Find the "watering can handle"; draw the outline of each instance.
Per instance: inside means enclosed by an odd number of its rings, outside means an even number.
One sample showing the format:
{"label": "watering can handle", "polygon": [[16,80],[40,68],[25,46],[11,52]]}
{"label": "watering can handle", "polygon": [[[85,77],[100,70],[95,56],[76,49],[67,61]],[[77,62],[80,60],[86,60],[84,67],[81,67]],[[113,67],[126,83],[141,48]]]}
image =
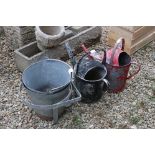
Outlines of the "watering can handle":
{"label": "watering can handle", "polygon": [[141,66],[139,63],[135,62],[131,62],[131,66],[133,64],[137,66],[137,69],[134,73],[130,74],[131,75],[126,78],[127,80],[130,79],[137,74],[138,74],[139,70],[140,72]]}

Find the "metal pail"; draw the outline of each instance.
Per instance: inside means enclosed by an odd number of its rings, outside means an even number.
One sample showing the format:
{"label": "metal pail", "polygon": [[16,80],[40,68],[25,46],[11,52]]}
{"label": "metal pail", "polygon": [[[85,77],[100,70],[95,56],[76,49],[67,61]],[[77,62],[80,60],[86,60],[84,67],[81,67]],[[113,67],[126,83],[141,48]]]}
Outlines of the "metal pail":
{"label": "metal pail", "polygon": [[77,87],[81,94],[82,98],[82,102],[88,103],[92,103],[95,102],[101,98],[103,94],[103,92],[109,85],[109,83],[105,78],[107,74],[107,70],[105,66],[99,62],[94,60],[86,60],[88,59],[81,60],[87,56],[89,55],[87,54],[83,56],[82,56],[78,63],[76,64],[75,69],[75,82]]}
{"label": "metal pail", "polygon": [[[56,115],[58,115],[58,111],[62,111],[64,105],[68,103],[68,104],[79,101],[81,98],[79,93],[78,95],[79,97],[74,100],[67,102],[70,98],[72,90],[72,76],[71,78],[72,69],[68,64],[62,61],[54,59],[46,59],[33,64],[30,66],[23,72],[22,77],[22,83],[25,88],[28,95],[30,99],[30,102],[25,102],[26,104],[34,110],[40,115],[51,118],[53,114],[51,110],[56,109],[57,113]],[[76,89],[75,85],[73,89]]]}

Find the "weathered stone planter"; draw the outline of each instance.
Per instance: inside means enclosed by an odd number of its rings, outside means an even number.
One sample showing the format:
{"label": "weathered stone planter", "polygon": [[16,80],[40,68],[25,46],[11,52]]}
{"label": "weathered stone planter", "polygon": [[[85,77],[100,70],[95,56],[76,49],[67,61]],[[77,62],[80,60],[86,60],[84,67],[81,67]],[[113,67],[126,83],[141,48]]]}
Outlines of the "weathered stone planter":
{"label": "weathered stone planter", "polygon": [[37,43],[40,45],[37,47],[41,48],[39,47],[42,46],[46,48],[50,48],[57,45],[61,42],[63,37],[65,34],[65,30],[64,26],[37,26],[35,31]]}
{"label": "weathered stone planter", "polygon": [[44,50],[49,54],[47,55],[51,58],[58,59],[63,57],[65,57],[63,56],[67,54],[64,44],[66,43],[64,42],[69,42],[71,46],[72,49],[74,50],[79,49],[81,43],[89,44],[89,46],[93,43],[91,42],[99,41],[101,36],[102,28],[99,26],[95,26],[91,27],[83,31],[78,33],[75,35],[65,40],[59,44],[60,45],[53,48]]}
{"label": "weathered stone planter", "polygon": [[23,70],[29,66],[29,65],[35,62],[36,62],[45,56],[45,52],[43,52],[40,50],[39,49],[37,46],[37,42],[35,42],[37,41],[33,42],[22,47],[14,51],[15,53],[15,58],[16,64],[18,68],[21,71],[25,71]]}
{"label": "weathered stone planter", "polygon": [[60,59],[65,57],[66,55],[68,58],[67,53],[64,44],[66,43],[64,42],[69,42],[72,48],[73,49],[75,50],[79,48],[80,47],[80,43],[85,43],[90,45],[91,43],[95,41],[99,41],[101,34],[102,28],[98,26],[94,26],[80,32],[75,35],[72,34],[74,33],[70,30],[66,30],[65,33],[65,37],[64,35],[61,41],[57,46],[50,48],[44,48],[40,50],[37,41],[33,42],[22,47],[16,50],[15,51],[15,58],[17,66],[20,71],[22,71],[27,68],[30,64],[35,62],[39,60],[43,57],[46,56],[50,58],[56,59]]}
{"label": "weathered stone planter", "polygon": [[[63,41],[73,36],[74,35],[72,31],[68,29],[66,30],[65,31],[65,35],[60,39],[62,40],[58,40],[62,42]],[[37,41],[37,45],[38,47],[41,51],[45,51],[45,50],[54,48],[53,46],[52,48],[43,46],[40,42]],[[58,46],[59,46],[59,45],[58,44]]]}

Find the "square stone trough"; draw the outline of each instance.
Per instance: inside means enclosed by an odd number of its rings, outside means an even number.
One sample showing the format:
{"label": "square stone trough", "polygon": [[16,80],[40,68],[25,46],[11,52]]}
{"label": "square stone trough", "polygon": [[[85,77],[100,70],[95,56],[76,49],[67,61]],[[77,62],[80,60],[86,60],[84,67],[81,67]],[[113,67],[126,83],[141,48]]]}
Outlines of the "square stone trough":
{"label": "square stone trough", "polygon": [[[83,43],[87,45],[87,47],[91,45],[93,41],[94,44],[96,40],[99,41],[102,32],[102,28],[98,26],[92,26],[94,27],[90,27],[80,28],[79,27],[75,30],[76,32],[76,34],[72,33],[72,35],[65,36],[64,40],[57,46],[49,49],[45,49],[41,51],[37,46],[37,41],[35,41],[20,48],[14,51],[15,53],[15,59],[18,69],[22,72],[31,64],[36,62],[42,59],[46,56],[48,56],[48,58],[59,59],[65,58],[67,55],[67,53],[64,44],[66,43],[64,42],[69,42],[70,45],[72,49],[76,51],[78,49],[79,52],[80,44],[81,43]],[[77,33],[77,29],[79,29],[79,33]],[[73,27],[72,30],[73,32]]]}
{"label": "square stone trough", "polygon": [[39,49],[37,46],[37,41],[35,41],[33,42],[28,44],[14,51],[15,53],[15,58],[16,64],[19,70],[22,72],[29,66],[33,63],[37,62],[38,61],[44,57],[45,56],[45,52],[40,50]]}

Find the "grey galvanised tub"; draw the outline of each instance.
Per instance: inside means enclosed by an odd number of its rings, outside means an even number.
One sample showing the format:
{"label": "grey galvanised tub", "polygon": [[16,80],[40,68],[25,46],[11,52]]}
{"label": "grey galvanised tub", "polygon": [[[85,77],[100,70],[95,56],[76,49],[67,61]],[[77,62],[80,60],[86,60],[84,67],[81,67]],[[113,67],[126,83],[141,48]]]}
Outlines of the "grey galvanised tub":
{"label": "grey galvanised tub", "polygon": [[[71,76],[72,72],[72,68],[66,63],[62,61],[54,59],[46,59],[33,64],[30,66],[23,72],[22,77],[22,83],[25,88],[27,93],[28,93],[30,100],[24,100],[24,103],[33,109],[36,113],[44,118],[48,119],[52,119],[53,118],[56,122],[58,118],[58,117],[63,111],[65,106],[67,106],[75,102],[80,101],[81,97],[75,86],[72,82],[72,78]],[[78,96],[78,97],[71,100],[70,101],[70,97],[72,93],[72,89],[73,89],[77,92]]]}

